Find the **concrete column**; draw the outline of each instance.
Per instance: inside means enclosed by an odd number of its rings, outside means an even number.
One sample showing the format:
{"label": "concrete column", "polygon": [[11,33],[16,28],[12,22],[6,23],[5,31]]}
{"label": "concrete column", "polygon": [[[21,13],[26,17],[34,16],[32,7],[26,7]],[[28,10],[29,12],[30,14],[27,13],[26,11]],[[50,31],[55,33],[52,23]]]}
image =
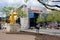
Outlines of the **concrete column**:
{"label": "concrete column", "polygon": [[29,19],[28,12],[28,8],[26,8],[24,7],[23,9],[27,15],[27,17],[19,19],[21,20],[21,29],[28,29],[29,27]]}

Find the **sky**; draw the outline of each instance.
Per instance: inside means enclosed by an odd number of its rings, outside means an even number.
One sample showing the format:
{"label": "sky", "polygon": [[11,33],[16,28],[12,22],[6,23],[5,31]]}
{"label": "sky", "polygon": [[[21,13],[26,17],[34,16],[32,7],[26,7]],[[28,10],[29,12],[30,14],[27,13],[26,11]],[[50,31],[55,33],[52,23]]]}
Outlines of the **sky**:
{"label": "sky", "polygon": [[[0,11],[3,7],[7,6],[5,7],[11,6],[16,7],[20,7],[21,5],[26,4],[28,6],[33,6],[44,7],[43,5],[36,0],[29,0],[27,1],[29,2],[25,3],[24,0],[0,0]],[[50,1],[47,3],[52,4],[60,5],[60,2],[52,2],[49,0]],[[45,2],[45,1],[44,0],[44,2]]]}
{"label": "sky", "polygon": [[6,6],[17,6],[19,3],[20,5],[24,3],[23,0],[0,0],[0,8]]}
{"label": "sky", "polygon": [[[5,6],[14,6],[14,7],[19,5],[19,6],[23,4],[25,4],[24,0],[0,0],[0,8],[1,8]],[[31,5],[32,6],[36,6],[34,5],[41,7],[39,6],[43,6],[36,0],[28,0],[28,2],[26,3],[29,7]],[[55,3],[49,2],[51,4],[56,4],[60,5],[60,2]]]}
{"label": "sky", "polygon": [[[29,0],[27,1],[29,2],[25,3],[24,0],[0,0],[0,10],[4,7],[12,6],[15,7],[20,7],[21,5],[26,4],[28,6],[33,6],[44,7],[43,5],[36,0]],[[60,5],[60,2],[52,2],[49,0],[48,3],[51,4],[55,4],[53,5],[57,4],[55,5]],[[44,0],[44,2],[45,2],[45,1]],[[58,9],[58,8],[57,7],[57,9]],[[1,13],[0,12],[0,14],[1,14]]]}

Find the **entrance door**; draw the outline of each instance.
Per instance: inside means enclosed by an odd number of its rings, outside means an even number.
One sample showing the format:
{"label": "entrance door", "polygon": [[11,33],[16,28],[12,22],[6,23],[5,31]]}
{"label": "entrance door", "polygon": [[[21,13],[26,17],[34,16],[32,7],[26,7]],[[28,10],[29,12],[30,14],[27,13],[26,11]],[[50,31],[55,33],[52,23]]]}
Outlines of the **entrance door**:
{"label": "entrance door", "polygon": [[34,17],[35,23],[35,28],[37,24],[37,22],[36,24],[37,20],[37,19],[39,15],[39,13],[34,13],[35,19]]}
{"label": "entrance door", "polygon": [[30,25],[30,29],[32,27],[36,27],[37,22],[36,24],[36,22],[39,15],[39,13],[30,13],[29,21]]}

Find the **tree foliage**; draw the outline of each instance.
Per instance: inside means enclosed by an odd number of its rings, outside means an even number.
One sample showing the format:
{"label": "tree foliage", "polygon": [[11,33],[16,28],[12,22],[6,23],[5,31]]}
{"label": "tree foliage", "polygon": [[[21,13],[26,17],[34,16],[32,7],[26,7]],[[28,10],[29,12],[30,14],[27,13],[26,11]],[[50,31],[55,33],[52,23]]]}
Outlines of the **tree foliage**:
{"label": "tree foliage", "polygon": [[[42,15],[43,17],[44,18],[38,17],[37,19],[37,23],[42,22],[52,22],[56,21],[56,22],[60,23],[60,12],[56,11],[51,11],[48,15],[46,14]],[[44,16],[45,15],[47,16]]]}
{"label": "tree foliage", "polygon": [[[49,22],[49,20],[52,21],[60,22],[60,12],[56,11],[51,11],[48,17],[47,18]],[[51,15],[50,16],[50,14],[51,14]]]}
{"label": "tree foliage", "polygon": [[3,9],[2,7],[2,12],[6,14],[6,17],[8,17],[11,10],[15,8],[11,7],[4,7]]}
{"label": "tree foliage", "polygon": [[37,19],[37,23],[44,22],[45,21],[44,18],[38,17]]}
{"label": "tree foliage", "polygon": [[19,16],[23,18],[23,17],[27,17],[27,14],[21,9],[23,8],[17,8],[16,11],[19,15]]}
{"label": "tree foliage", "polygon": [[60,12],[54,11],[53,13],[54,19],[55,21],[60,22]]}
{"label": "tree foliage", "polygon": [[53,22],[54,20],[54,18],[53,14],[49,14],[46,19],[48,22]]}
{"label": "tree foliage", "polygon": [[19,13],[17,14],[21,17],[26,17],[27,16],[26,13],[21,9],[23,8],[19,8],[9,7],[4,7],[3,9],[2,7],[2,12],[6,14],[6,17],[8,17],[10,12],[11,12],[12,9],[13,11],[14,12]]}

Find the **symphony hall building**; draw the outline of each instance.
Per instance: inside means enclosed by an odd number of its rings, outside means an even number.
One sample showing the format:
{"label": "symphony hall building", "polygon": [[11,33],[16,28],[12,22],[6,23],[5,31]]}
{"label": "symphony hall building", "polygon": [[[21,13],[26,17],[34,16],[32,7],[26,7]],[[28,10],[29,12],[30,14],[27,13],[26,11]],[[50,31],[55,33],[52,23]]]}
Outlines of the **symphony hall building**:
{"label": "symphony hall building", "polygon": [[24,6],[21,6],[24,12],[25,11],[27,15],[27,17],[25,18],[20,18],[21,20],[20,24],[21,22],[21,29],[27,29],[31,27],[35,27],[37,23],[36,22],[36,21],[39,15],[40,18],[41,15],[39,14],[45,13],[43,14],[47,13],[47,9],[44,7],[33,6],[27,7],[26,5],[22,5]]}

